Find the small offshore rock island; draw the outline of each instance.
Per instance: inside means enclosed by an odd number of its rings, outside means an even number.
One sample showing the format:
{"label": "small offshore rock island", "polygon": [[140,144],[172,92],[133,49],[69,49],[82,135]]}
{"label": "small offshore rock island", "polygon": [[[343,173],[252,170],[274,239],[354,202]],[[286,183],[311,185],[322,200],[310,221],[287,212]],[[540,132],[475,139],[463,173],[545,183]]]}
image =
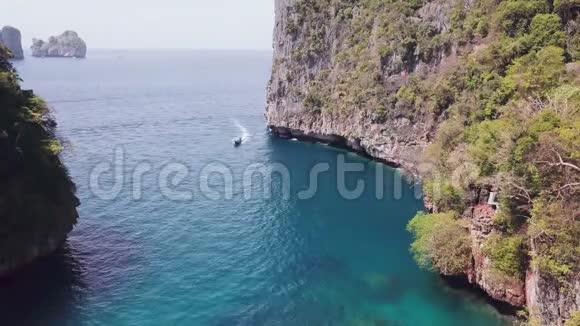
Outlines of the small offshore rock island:
{"label": "small offshore rock island", "polygon": [[33,39],[33,43],[31,47],[32,56],[37,57],[55,57],[78,58],[86,58],[87,46],[84,40],[80,38],[76,32],[72,31],[65,31],[64,33],[58,36],[51,36],[47,42],[37,39]]}
{"label": "small offshore rock island", "polygon": [[0,191],[0,276],[16,270],[38,258],[50,254],[61,246],[77,221],[78,215],[76,209],[80,202],[75,195],[75,187],[59,157],[62,146],[56,135],[56,122],[52,119],[45,103],[31,91],[21,89],[19,76],[8,60],[10,53],[0,45],[0,177],[2,184]]}
{"label": "small offshore rock island", "polygon": [[21,42],[21,32],[17,29],[11,26],[4,26],[0,31],[0,46],[4,46],[6,48],[10,51],[12,55],[12,59],[20,60],[24,58],[24,54]]}
{"label": "small offshore rock island", "polygon": [[417,1],[275,0],[274,66],[268,90],[266,114],[268,127],[276,135],[323,142],[346,148],[402,168],[423,179],[429,213],[419,213],[407,227],[416,238],[411,249],[419,265],[445,275],[464,278],[484,291],[493,299],[523,310],[530,322],[545,325],[576,325],[580,317],[580,155],[580,91],[578,71],[580,55],[580,5],[577,1],[507,0],[498,3],[484,0],[456,1],[451,0]]}

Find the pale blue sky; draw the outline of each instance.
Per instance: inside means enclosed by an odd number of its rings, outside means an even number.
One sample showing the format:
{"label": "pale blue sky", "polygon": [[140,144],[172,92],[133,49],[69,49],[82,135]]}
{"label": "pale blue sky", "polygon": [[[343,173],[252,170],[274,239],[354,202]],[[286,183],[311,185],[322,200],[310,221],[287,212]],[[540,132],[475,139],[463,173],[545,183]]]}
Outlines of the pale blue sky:
{"label": "pale blue sky", "polygon": [[51,35],[59,34],[65,30],[75,30],[86,40],[90,48],[185,48],[208,49],[271,49],[271,39],[274,20],[274,0],[1,0],[0,26],[11,25],[22,30],[24,47],[29,47],[32,38],[46,38]]}

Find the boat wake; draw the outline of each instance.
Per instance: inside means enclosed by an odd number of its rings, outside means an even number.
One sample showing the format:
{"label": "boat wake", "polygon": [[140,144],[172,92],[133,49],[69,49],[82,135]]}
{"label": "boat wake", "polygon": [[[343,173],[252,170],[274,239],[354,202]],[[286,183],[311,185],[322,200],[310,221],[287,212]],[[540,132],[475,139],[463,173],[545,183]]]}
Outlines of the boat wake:
{"label": "boat wake", "polygon": [[236,127],[240,130],[241,134],[241,136],[240,136],[243,142],[245,143],[251,140],[252,135],[248,130],[248,129],[243,126],[239,121],[234,119],[233,121]]}

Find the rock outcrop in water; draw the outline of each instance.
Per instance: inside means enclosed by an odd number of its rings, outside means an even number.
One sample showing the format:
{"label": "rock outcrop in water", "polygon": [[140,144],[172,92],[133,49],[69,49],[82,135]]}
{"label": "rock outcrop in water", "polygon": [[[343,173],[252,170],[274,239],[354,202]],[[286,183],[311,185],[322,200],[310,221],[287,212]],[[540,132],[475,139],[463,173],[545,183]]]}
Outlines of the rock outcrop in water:
{"label": "rock outcrop in water", "polygon": [[[562,325],[580,306],[580,264],[576,258],[553,252],[578,250],[578,188],[577,160],[573,153],[580,145],[578,141],[555,135],[560,132],[580,133],[573,125],[533,126],[534,122],[554,116],[561,121],[579,121],[576,113],[566,114],[557,106],[578,107],[578,76],[569,65],[567,74],[564,68],[565,60],[580,60],[580,38],[576,32],[580,22],[579,7],[576,2],[537,0],[502,0],[499,5],[479,0],[458,1],[450,0],[414,1],[276,0],[273,70],[268,89],[266,115],[268,127],[276,135],[323,142],[346,148],[402,168],[425,179],[427,195],[434,185],[442,190],[444,199],[430,203],[434,211],[452,212],[465,223],[472,245],[472,260],[466,263],[465,277],[495,299],[519,307],[527,306],[532,319],[547,325]],[[552,193],[539,191],[527,178],[525,169],[535,170],[545,189],[560,189]],[[559,156],[547,153],[543,163],[534,163],[549,138]],[[488,203],[492,186],[503,194],[502,208]],[[554,224],[543,219],[569,224],[547,231],[527,222]],[[550,207],[542,216],[537,213],[545,205]],[[516,125],[532,127],[512,131]],[[530,128],[542,130],[532,134]],[[507,129],[511,134],[500,137]],[[563,101],[556,96],[567,96]]]}
{"label": "rock outcrop in water", "polygon": [[4,46],[11,52],[14,59],[23,59],[24,57],[23,50],[21,42],[21,34],[19,30],[13,27],[9,26],[4,26],[0,31],[0,45]]}
{"label": "rock outcrop in water", "polygon": [[87,48],[86,43],[80,38],[76,32],[72,31],[66,31],[59,36],[53,36],[49,38],[47,42],[37,39],[33,39],[33,44],[31,47],[32,55],[36,57],[61,57],[82,58],[86,58]]}
{"label": "rock outcrop in water", "polygon": [[59,157],[62,146],[55,135],[56,123],[52,118],[45,103],[30,91],[22,90],[19,85],[20,81],[18,76],[7,59],[7,53],[0,47],[0,178],[1,182],[0,193],[0,276],[13,271],[38,258],[51,253],[64,243],[68,234],[76,223],[78,217],[76,209],[79,203],[75,195],[75,187]]}

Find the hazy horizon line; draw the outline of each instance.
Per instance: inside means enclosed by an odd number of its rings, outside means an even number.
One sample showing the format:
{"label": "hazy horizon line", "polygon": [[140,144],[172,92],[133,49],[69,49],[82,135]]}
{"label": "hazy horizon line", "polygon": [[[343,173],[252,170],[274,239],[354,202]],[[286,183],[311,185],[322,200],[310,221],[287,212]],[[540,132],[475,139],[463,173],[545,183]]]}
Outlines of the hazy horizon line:
{"label": "hazy horizon line", "polygon": [[[150,50],[165,51],[243,51],[266,52],[273,52],[273,48],[218,48],[220,47],[212,48],[194,48],[196,47],[188,48],[172,48],[168,47],[156,48],[141,48],[139,47],[129,48],[90,47],[87,52],[94,51],[108,50],[137,51]],[[30,47],[23,46],[23,50],[26,52],[31,52]]]}

